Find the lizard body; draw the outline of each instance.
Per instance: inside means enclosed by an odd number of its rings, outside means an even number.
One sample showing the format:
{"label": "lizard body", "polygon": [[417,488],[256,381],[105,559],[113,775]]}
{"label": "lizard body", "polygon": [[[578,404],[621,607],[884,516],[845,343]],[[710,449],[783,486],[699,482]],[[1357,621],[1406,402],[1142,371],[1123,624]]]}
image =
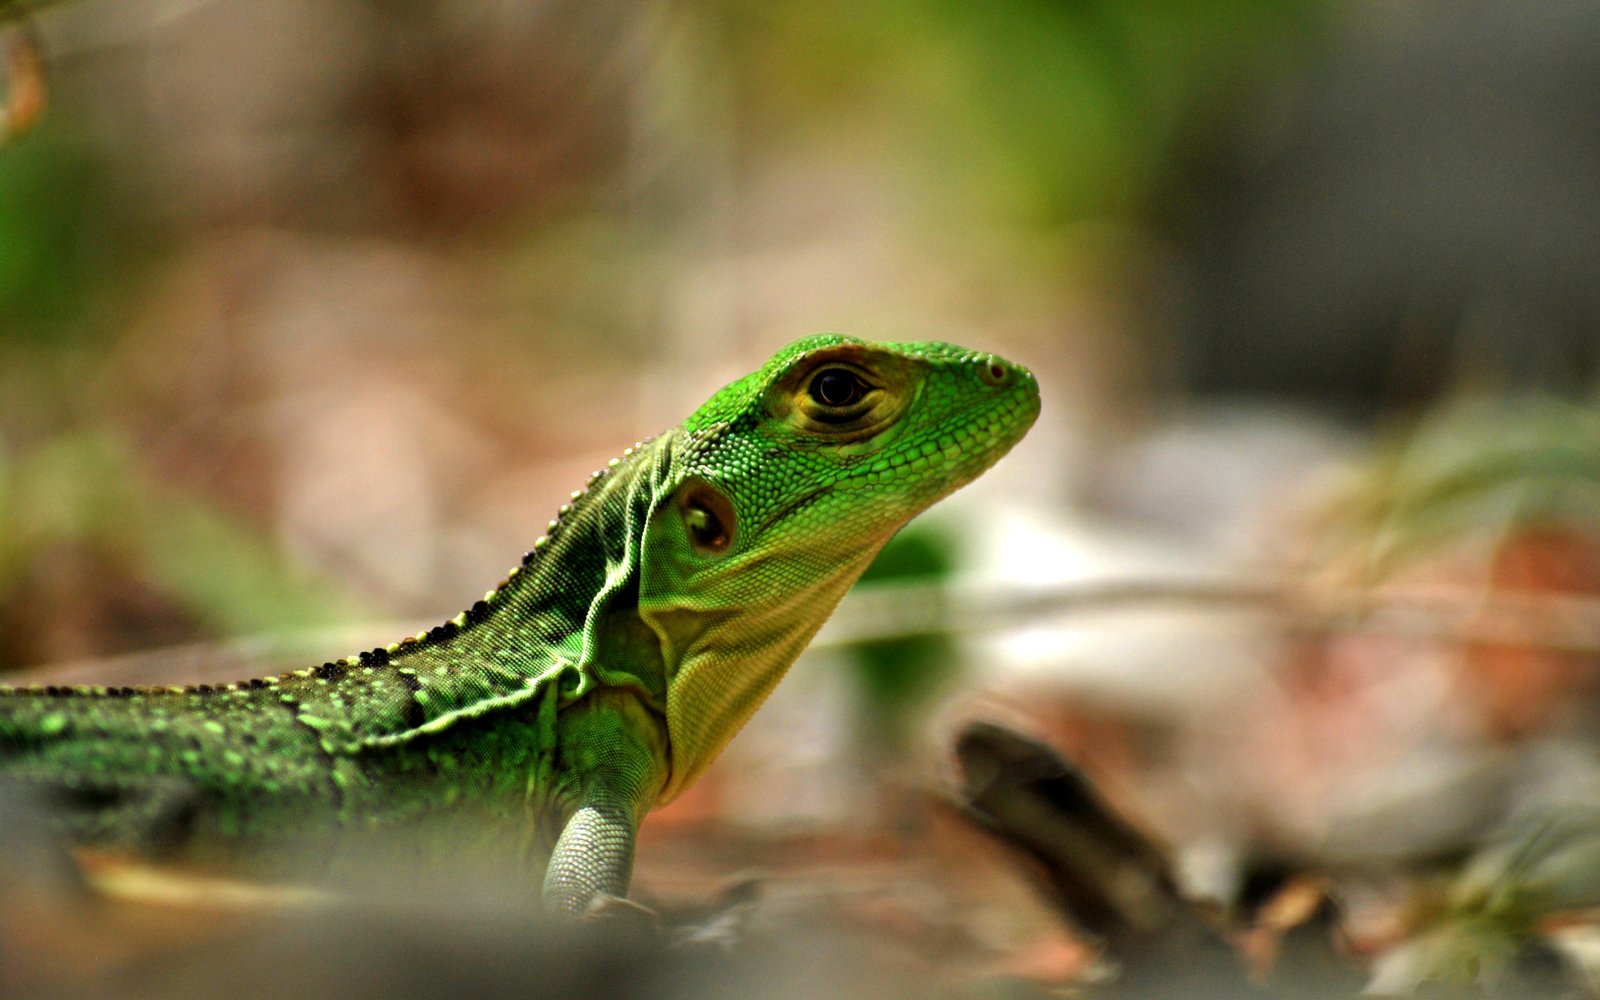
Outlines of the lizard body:
{"label": "lizard body", "polygon": [[315,829],[361,828],[467,807],[519,822],[548,856],[543,896],[558,911],[581,911],[597,893],[626,893],[637,826],[650,808],[674,798],[705,768],[763,700],[885,541],[916,513],[981,473],[1022,437],[1038,413],[1038,387],[1028,370],[986,354],[937,343],[879,344],[824,334],[788,346],[758,371],[725,387],[680,426],[628,450],[580,490],[506,580],[449,622],[386,647],[287,674],[222,685],[163,688],[0,688],[0,773],[46,791],[75,839],[132,851],[291,839]]}

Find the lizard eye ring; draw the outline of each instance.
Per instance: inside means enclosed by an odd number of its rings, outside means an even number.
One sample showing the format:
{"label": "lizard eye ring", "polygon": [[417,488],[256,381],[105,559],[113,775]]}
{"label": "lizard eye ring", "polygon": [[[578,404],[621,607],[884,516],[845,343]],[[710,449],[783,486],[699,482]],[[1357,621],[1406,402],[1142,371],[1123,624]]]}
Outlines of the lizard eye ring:
{"label": "lizard eye ring", "polygon": [[701,481],[688,484],[680,493],[678,504],[691,548],[700,555],[718,555],[727,551],[732,545],[735,527],[735,517],[732,505],[726,495]]}

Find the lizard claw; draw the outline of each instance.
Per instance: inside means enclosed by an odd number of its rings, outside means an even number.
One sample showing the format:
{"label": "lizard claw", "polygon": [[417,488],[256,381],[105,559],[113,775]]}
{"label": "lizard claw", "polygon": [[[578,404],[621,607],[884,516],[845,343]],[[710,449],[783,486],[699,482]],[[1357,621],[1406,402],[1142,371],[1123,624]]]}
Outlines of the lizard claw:
{"label": "lizard claw", "polygon": [[708,916],[696,923],[686,923],[677,929],[672,942],[672,947],[683,950],[710,950],[726,954],[732,952],[750,937],[755,920],[761,878],[748,876],[730,886],[721,896]]}
{"label": "lizard claw", "polygon": [[580,920],[586,924],[600,924],[629,931],[653,933],[659,930],[660,916],[654,909],[626,898],[605,893],[596,893],[582,913]]}

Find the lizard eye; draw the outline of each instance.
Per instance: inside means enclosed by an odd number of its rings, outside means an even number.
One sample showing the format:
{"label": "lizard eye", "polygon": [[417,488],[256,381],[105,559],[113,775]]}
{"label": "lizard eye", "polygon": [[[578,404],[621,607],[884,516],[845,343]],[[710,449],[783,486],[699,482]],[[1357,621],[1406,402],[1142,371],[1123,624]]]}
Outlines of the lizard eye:
{"label": "lizard eye", "polygon": [[707,555],[719,554],[727,550],[732,543],[734,527],[734,515],[731,504],[722,493],[702,483],[696,483],[687,488],[680,501],[680,509],[691,546],[696,552]]}
{"label": "lizard eye", "polygon": [[860,401],[871,387],[854,372],[843,367],[828,367],[819,372],[811,379],[807,392],[813,401],[823,407],[834,409],[848,407]]}
{"label": "lizard eye", "polygon": [[915,393],[907,392],[915,383],[911,367],[888,355],[845,344],[816,357],[807,356],[769,385],[766,400],[769,414],[788,423],[802,434],[808,448],[847,444],[875,435],[891,424]]}

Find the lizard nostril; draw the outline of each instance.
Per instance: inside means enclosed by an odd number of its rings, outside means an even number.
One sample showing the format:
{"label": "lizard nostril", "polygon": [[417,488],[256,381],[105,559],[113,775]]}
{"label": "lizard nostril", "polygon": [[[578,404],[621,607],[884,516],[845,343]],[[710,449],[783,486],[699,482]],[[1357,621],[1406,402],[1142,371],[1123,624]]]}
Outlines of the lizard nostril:
{"label": "lizard nostril", "polygon": [[994,387],[1005,386],[1010,380],[1011,373],[1008,367],[996,360],[992,359],[980,365],[979,372],[980,377],[985,384]]}

